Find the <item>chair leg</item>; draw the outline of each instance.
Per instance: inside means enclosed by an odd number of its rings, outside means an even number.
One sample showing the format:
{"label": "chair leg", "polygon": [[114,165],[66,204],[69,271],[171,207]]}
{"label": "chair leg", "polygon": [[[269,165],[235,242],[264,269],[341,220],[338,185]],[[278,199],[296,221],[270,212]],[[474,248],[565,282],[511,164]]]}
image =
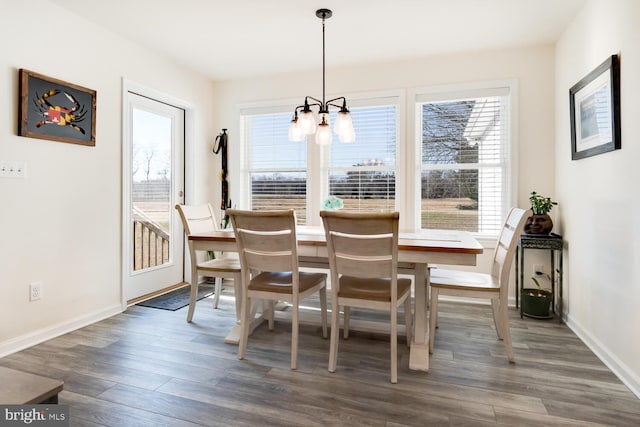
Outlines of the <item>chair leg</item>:
{"label": "chair leg", "polygon": [[321,311],[322,325],[322,330],[323,338],[327,339],[327,301],[326,286],[322,288],[321,287],[320,292]]}
{"label": "chair leg", "polygon": [[[299,325],[299,302],[297,299],[293,302],[292,325],[292,331],[291,354],[291,369],[293,370],[297,369],[297,355],[298,347]],[[273,301],[271,301],[272,309],[273,307]]]}
{"label": "chair leg", "polygon": [[[263,301],[263,308],[265,304],[267,306],[268,318],[268,329],[271,331],[275,330],[274,329],[274,302],[273,300]],[[264,312],[264,307],[263,310]]]}
{"label": "chair leg", "polygon": [[497,299],[491,299],[492,311],[494,323],[496,331],[498,338],[502,340],[503,338],[503,325],[501,325],[500,311],[499,302]]}
{"label": "chair leg", "polygon": [[197,274],[192,280],[190,292],[190,299],[188,311],[187,316],[187,321],[191,323],[193,316],[195,308],[198,289],[198,287]]}
{"label": "chair leg", "polygon": [[214,279],[215,283],[214,298],[213,305],[214,309],[217,309],[218,307],[220,296],[222,289],[223,278],[221,277],[215,277]]}
{"label": "chair leg", "polygon": [[348,306],[344,306],[344,310],[343,331],[343,335],[344,339],[348,339],[349,337],[349,331],[350,311],[350,307]]}
{"label": "chair leg", "polygon": [[404,304],[405,318],[406,340],[407,347],[410,348],[412,339],[412,324],[411,301],[411,297],[407,296]]}
{"label": "chair leg", "polygon": [[511,363],[515,363],[515,358],[512,347],[508,317],[508,307],[506,301],[498,301],[499,309],[499,321],[501,329],[501,333],[502,337],[505,347],[508,359]]}
{"label": "chair leg", "polygon": [[391,322],[390,345],[390,355],[391,381],[392,385],[397,383],[397,306],[392,306],[390,311],[391,313]]}
{"label": "chair leg", "polygon": [[238,352],[238,359],[243,360],[247,346],[250,324],[251,323],[250,316],[251,309],[250,309],[252,301],[249,297],[243,298],[241,312],[242,312],[241,323],[241,333]]}
{"label": "chair leg", "polygon": [[338,340],[339,332],[339,318],[340,308],[337,302],[337,297],[332,300],[331,327],[330,347],[330,351],[328,371],[331,372],[335,372],[337,363]]}
{"label": "chair leg", "polygon": [[236,318],[241,319],[242,292],[242,275],[237,273],[234,277],[234,295],[236,310]]}
{"label": "chair leg", "polygon": [[438,288],[431,288],[431,299],[429,315],[429,353],[432,354],[434,349],[434,344],[436,325],[437,321],[438,301],[439,292]]}

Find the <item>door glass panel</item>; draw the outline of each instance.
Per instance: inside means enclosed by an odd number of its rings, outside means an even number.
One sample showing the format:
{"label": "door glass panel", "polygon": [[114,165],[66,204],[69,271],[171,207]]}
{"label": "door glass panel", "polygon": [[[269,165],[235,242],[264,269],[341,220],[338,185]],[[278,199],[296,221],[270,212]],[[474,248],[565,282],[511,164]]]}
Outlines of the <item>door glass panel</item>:
{"label": "door glass panel", "polygon": [[134,272],[156,267],[170,262],[171,233],[170,218],[172,163],[171,159],[173,126],[172,118],[133,107],[132,112],[132,141],[131,198],[133,230],[133,255],[132,264]]}

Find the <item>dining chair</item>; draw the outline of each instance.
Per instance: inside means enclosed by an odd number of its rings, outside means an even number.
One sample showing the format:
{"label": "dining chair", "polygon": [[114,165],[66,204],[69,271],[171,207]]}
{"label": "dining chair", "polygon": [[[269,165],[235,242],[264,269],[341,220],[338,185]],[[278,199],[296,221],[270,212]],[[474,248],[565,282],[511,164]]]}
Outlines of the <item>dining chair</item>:
{"label": "dining chair", "polygon": [[263,314],[267,314],[269,329],[274,330],[274,301],[283,301],[292,304],[291,341],[291,369],[297,369],[297,360],[299,325],[299,309],[300,301],[317,292],[320,297],[323,338],[327,338],[327,312],[326,283],[327,275],[323,273],[300,271],[297,249],[296,218],[294,210],[278,210],[252,211],[231,209],[227,210],[235,232],[243,278],[243,288],[241,308],[241,334],[238,353],[238,359],[244,359],[252,316],[253,300],[266,300],[269,306]]}
{"label": "dining chair", "polygon": [[344,338],[348,338],[350,307],[390,311],[390,361],[391,383],[397,383],[397,308],[404,304],[407,347],[411,342],[411,280],[406,278],[397,278],[399,212],[377,213],[364,213],[333,211],[321,211],[327,243],[331,276],[330,280],[331,286],[332,306],[329,372],[335,372],[337,363],[340,306],[344,307]]}
{"label": "dining chair", "polygon": [[494,251],[490,274],[437,268],[431,268],[429,281],[431,292],[429,324],[429,352],[433,354],[435,335],[438,319],[438,300],[440,295],[473,298],[490,299],[492,308],[494,324],[498,338],[503,340],[508,358],[511,363],[515,362],[512,346],[508,318],[508,293],[510,272],[517,245],[518,238],[522,231],[526,219],[531,215],[532,211],[513,207],[508,214],[501,231]]}
{"label": "dining chair", "polygon": [[[199,254],[206,251],[196,251],[192,241],[188,239],[189,235],[194,234],[211,232],[219,229],[211,204],[193,205],[182,205],[178,204],[174,207],[179,213],[188,243],[191,266],[191,279],[190,300],[187,318],[188,323],[192,321],[195,308],[200,276],[215,277],[214,300],[213,304],[214,308],[218,308],[219,300],[222,289],[222,283],[224,279],[234,279],[234,285],[242,280],[240,263],[237,258],[226,254],[216,253],[214,259],[209,259],[209,254]],[[240,299],[236,294],[236,314],[240,315]]]}

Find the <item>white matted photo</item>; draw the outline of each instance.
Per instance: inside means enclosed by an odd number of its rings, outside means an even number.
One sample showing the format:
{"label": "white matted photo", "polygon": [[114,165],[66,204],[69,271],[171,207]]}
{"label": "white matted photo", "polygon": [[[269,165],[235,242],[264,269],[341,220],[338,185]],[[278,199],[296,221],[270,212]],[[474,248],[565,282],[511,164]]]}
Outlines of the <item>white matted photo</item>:
{"label": "white matted photo", "polygon": [[618,55],[613,55],[570,89],[571,136],[572,144],[572,159],[576,160],[621,148],[620,127],[620,77]]}

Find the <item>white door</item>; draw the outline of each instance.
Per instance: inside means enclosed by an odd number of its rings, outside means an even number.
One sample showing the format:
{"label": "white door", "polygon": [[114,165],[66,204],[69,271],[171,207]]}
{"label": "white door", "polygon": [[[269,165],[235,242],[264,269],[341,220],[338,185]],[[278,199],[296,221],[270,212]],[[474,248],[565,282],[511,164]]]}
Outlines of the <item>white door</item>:
{"label": "white door", "polygon": [[183,203],[184,193],[185,110],[126,90],[124,103],[123,168],[123,263],[124,275],[123,286],[124,300],[129,301],[164,289],[183,281],[184,274],[183,251],[184,236],[182,225],[174,207],[178,203]]}

